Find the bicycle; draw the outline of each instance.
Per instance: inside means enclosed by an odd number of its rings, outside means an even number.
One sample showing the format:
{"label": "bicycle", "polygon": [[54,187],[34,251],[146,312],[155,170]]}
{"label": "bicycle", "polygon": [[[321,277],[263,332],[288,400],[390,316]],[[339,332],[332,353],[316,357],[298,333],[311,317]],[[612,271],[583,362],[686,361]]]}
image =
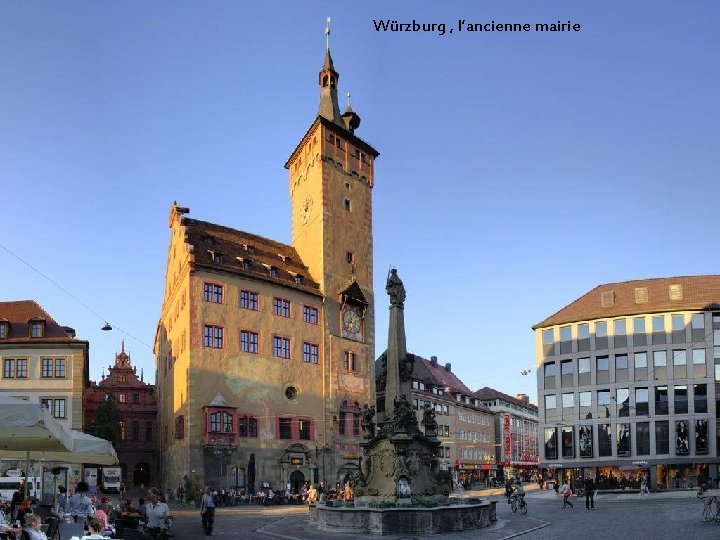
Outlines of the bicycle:
{"label": "bicycle", "polygon": [[527,514],[528,508],[524,495],[519,497],[516,495],[512,495],[510,500],[511,508],[511,512],[515,513],[520,510],[521,514]]}
{"label": "bicycle", "polygon": [[[704,507],[702,512],[701,519],[702,522],[709,522],[713,521],[720,522],[720,501],[714,496],[709,497],[705,497]],[[715,508],[713,508],[713,503],[715,503]]]}

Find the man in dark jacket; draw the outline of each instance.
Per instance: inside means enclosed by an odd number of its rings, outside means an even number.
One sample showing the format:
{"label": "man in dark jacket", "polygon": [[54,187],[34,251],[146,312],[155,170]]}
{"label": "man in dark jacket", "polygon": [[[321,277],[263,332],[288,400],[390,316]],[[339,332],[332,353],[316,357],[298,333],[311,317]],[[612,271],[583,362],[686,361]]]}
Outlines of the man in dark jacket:
{"label": "man in dark jacket", "polygon": [[584,487],[586,502],[586,510],[594,509],[594,497],[595,485],[593,480],[590,476],[586,476],[584,483]]}

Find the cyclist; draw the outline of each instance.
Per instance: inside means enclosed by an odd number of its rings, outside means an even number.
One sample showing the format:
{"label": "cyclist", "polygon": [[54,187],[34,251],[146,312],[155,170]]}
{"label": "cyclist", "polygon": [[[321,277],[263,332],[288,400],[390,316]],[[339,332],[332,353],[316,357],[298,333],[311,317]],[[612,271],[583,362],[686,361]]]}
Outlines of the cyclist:
{"label": "cyclist", "polygon": [[517,497],[519,503],[521,503],[524,499],[525,495],[525,491],[518,477],[512,487],[514,496]]}

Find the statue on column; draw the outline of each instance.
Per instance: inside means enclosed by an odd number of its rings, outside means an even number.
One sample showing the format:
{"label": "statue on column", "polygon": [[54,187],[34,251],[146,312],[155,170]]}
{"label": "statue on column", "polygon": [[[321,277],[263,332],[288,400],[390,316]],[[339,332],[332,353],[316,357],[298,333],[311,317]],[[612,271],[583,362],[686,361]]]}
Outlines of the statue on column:
{"label": "statue on column", "polygon": [[396,306],[403,307],[406,294],[402,280],[398,277],[396,268],[392,268],[388,276],[386,286],[386,290],[390,298],[391,306]]}
{"label": "statue on column", "polygon": [[376,413],[375,406],[368,406],[368,404],[365,404],[363,409],[362,414],[361,426],[364,432],[364,437],[367,439],[372,439],[375,435],[375,430],[376,424],[372,421]]}
{"label": "statue on column", "polygon": [[394,400],[394,430],[410,433],[417,430],[417,418],[411,404],[405,396],[402,395]]}
{"label": "statue on column", "polygon": [[424,406],[422,423],[425,428],[425,435],[429,437],[435,437],[437,434],[437,430],[438,424],[435,418],[435,413],[432,407],[428,402]]}

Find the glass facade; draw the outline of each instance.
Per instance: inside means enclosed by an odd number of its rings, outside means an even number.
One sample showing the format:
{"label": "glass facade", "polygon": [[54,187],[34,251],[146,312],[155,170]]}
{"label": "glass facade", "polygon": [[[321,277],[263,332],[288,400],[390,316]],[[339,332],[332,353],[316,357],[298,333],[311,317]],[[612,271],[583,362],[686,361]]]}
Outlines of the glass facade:
{"label": "glass facade", "polygon": [[[539,385],[544,383],[539,398],[545,405],[545,444],[539,460],[551,468],[553,460],[571,476],[574,470],[581,474],[607,474],[607,482],[624,477],[626,482],[638,482],[645,476],[652,476],[652,488],[673,489],[678,485],[695,486],[701,474],[719,475],[720,465],[707,460],[720,455],[720,419],[715,419],[715,410],[720,410],[720,314],[668,312],[579,322],[554,327],[554,332],[573,346],[545,364],[538,376]],[[640,465],[645,462],[651,463],[645,468]],[[640,463],[631,475],[635,463]]]}

